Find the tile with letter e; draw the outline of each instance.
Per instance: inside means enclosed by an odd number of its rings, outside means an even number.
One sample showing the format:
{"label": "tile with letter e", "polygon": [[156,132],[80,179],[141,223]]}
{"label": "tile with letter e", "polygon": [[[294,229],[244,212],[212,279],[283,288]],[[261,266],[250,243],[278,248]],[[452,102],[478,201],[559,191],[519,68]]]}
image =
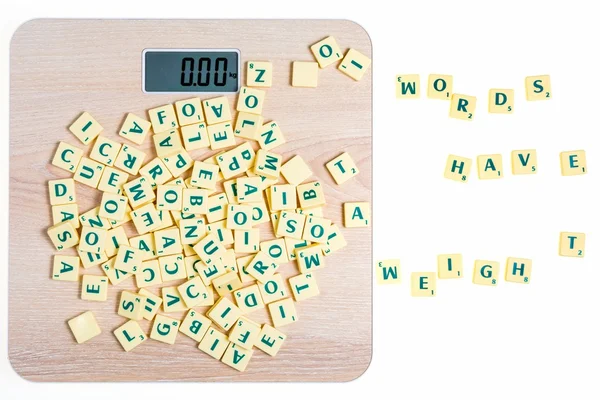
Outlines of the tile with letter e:
{"label": "tile with letter e", "polygon": [[269,325],[264,324],[259,334],[258,340],[256,341],[255,346],[262,351],[271,356],[276,356],[279,350],[285,341],[287,336],[283,333]]}
{"label": "tile with letter e", "polygon": [[411,275],[411,295],[414,297],[434,297],[436,294],[436,274],[433,272],[412,272]]}
{"label": "tile with letter e", "polygon": [[577,151],[566,151],[560,153],[560,162],[562,174],[564,176],[570,176],[586,174],[587,172],[587,166],[586,155],[585,150],[581,150]]}

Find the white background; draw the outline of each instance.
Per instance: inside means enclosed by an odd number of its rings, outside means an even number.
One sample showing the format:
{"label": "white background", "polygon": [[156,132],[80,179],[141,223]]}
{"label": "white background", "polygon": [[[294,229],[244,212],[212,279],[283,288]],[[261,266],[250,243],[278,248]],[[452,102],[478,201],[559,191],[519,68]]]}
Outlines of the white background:
{"label": "white background", "polygon": [[[7,269],[0,274],[1,358],[0,372],[3,392],[28,397],[105,399],[111,395],[162,398],[243,395],[246,400],[260,398],[355,397],[372,395],[376,387],[394,397],[412,399],[456,398],[467,399],[598,398],[597,380],[600,328],[597,323],[600,295],[597,290],[600,237],[596,235],[600,150],[598,146],[598,40],[600,36],[597,14],[583,2],[571,1],[554,6],[548,2],[399,2],[373,9],[374,2],[196,1],[19,1],[2,11],[1,70],[2,129],[0,199],[4,211],[8,206],[8,58],[10,37],[19,24],[34,17],[145,18],[347,18],[359,22],[372,36],[374,53],[374,180],[375,259],[401,258],[403,282],[400,286],[376,286],[374,293],[374,353],[371,366],[363,376],[348,384],[203,384],[32,384],[15,375],[6,358]],[[448,119],[448,102],[424,99],[399,101],[394,98],[394,80],[397,73],[420,73],[423,86],[429,73],[453,74],[455,92],[477,96],[478,104],[474,122]],[[502,283],[496,288],[473,285],[469,280],[475,258],[504,261],[509,256],[534,259],[531,285]],[[435,271],[437,253],[463,253],[466,279],[439,282],[437,298],[410,298],[408,278],[411,271]],[[479,181],[474,168],[468,185],[443,179],[443,170],[448,153],[474,158],[479,154],[502,153],[506,175],[502,180]],[[586,259],[564,259],[557,255],[559,231],[587,233]],[[559,151],[586,149],[590,174],[568,178],[560,176]],[[537,148],[540,173],[530,176],[513,176],[510,172],[510,150]],[[524,76],[550,73],[554,99],[540,102],[525,102]],[[487,114],[487,93],[490,88],[515,88],[516,102],[514,115]],[[6,255],[8,225],[2,217],[0,252]]]}

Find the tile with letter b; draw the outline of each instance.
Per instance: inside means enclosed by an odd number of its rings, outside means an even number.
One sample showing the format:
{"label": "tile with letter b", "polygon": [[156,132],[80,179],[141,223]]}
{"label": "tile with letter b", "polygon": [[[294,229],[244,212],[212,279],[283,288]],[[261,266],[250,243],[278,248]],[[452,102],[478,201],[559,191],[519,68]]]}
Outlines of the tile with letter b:
{"label": "tile with letter b", "polygon": [[454,180],[454,181],[466,183],[468,180],[472,164],[472,160],[468,158],[458,156],[450,154],[447,159],[446,166],[444,172],[444,177],[447,179]]}
{"label": "tile with letter b", "polygon": [[197,342],[201,342],[204,336],[208,331],[212,323],[209,319],[197,311],[192,309],[190,309],[181,323],[179,330],[181,333],[189,337]]}
{"label": "tile with letter b", "polygon": [[586,237],[585,233],[567,232],[560,232],[559,253],[560,256],[571,257],[583,258],[585,254],[585,243]]}
{"label": "tile with letter b", "polygon": [[401,276],[400,259],[386,259],[388,260],[383,260],[376,263],[375,272],[378,284],[382,285],[387,284],[401,284]]}

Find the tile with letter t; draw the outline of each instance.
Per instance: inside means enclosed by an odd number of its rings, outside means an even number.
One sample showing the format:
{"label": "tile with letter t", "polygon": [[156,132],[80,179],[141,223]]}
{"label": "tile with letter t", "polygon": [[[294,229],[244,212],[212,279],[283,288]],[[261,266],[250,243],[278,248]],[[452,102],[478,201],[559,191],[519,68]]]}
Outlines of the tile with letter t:
{"label": "tile with letter t", "polygon": [[411,295],[414,297],[432,297],[436,296],[436,274],[433,272],[412,272],[411,275]]}
{"label": "tile with letter t", "polygon": [[388,259],[377,262],[376,267],[376,271],[377,283],[381,285],[386,284],[401,284],[401,278],[400,259]]}
{"label": "tile with letter t", "polygon": [[326,164],[326,168],[327,168],[337,184],[340,185],[347,181],[354,176],[358,175],[359,170],[355,163],[351,157],[347,152],[345,152],[333,159]]}
{"label": "tile with letter t", "polygon": [[490,286],[496,286],[498,282],[499,271],[500,269],[500,264],[494,261],[476,260],[474,264],[473,275],[473,283],[476,284]]}
{"label": "tile with letter t", "polygon": [[444,178],[464,183],[468,182],[468,179],[470,172],[472,164],[472,160],[471,159],[458,156],[450,154],[447,159],[446,166],[444,172]]}
{"label": "tile with letter t", "polygon": [[302,274],[289,278],[288,282],[291,288],[295,301],[300,301],[305,300],[320,294],[319,289],[317,285],[317,281],[313,273],[307,273],[306,274]]}
{"label": "tile with letter t", "polygon": [[522,283],[529,284],[531,280],[532,260],[530,259],[518,258],[511,257],[507,258],[505,274],[505,279],[507,282]]}
{"label": "tile with letter t", "polygon": [[560,235],[559,251],[559,255],[567,257],[574,257],[583,258],[585,254],[585,243],[586,237],[585,233],[565,232],[561,232]]}

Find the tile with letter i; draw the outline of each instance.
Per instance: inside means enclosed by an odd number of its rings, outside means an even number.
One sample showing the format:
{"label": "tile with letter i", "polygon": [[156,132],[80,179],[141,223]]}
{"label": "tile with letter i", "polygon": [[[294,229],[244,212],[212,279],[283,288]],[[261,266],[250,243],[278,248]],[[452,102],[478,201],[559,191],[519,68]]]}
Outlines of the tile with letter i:
{"label": "tile with letter i", "polygon": [[560,153],[560,162],[561,166],[562,176],[570,176],[586,174],[587,172],[587,167],[586,154],[584,150],[577,151],[566,151]]}
{"label": "tile with letter i", "polygon": [[115,167],[129,174],[134,175],[138,174],[143,162],[146,157],[146,153],[140,150],[125,144],[121,148],[114,162],[114,167]]}
{"label": "tile with letter i", "polygon": [[332,35],[310,46],[311,51],[319,65],[320,68],[325,68],[330,65],[342,59],[342,52],[335,39]]}
{"label": "tile with letter i", "polygon": [[262,351],[271,356],[276,356],[287,337],[285,334],[267,324],[264,324],[259,334],[258,340],[256,341],[255,346]]}
{"label": "tile with letter i", "polygon": [[414,297],[432,297],[436,296],[436,274],[433,272],[412,272],[411,275],[411,295]]}
{"label": "tile with letter i", "polygon": [[169,210],[181,211],[184,186],[177,186],[157,185],[156,202],[156,206],[157,210]]}
{"label": "tile with letter i", "polygon": [[197,97],[188,99],[175,102],[175,106],[178,122],[181,127],[205,121],[204,120],[204,117],[201,103],[200,98]]}
{"label": "tile with letter i", "polygon": [[266,92],[263,90],[250,88],[246,87],[242,87],[239,93],[238,98],[236,109],[238,112],[242,112],[260,115],[262,114],[262,110],[264,105]]}
{"label": "tile with letter i", "polygon": [[143,288],[138,291],[138,293],[146,298],[146,302],[144,307],[143,318],[149,321],[153,320],[155,316],[159,310],[162,303],[162,298],[146,289]]}
{"label": "tile with letter i", "polygon": [[162,287],[161,292],[163,303],[163,310],[165,313],[169,313],[186,311],[188,308],[184,302],[179,292],[176,287]]}
{"label": "tile with letter i", "polygon": [[181,138],[177,129],[173,129],[165,132],[153,135],[153,140],[154,146],[157,156],[162,158],[170,156],[184,149]]}
{"label": "tile with letter i", "polygon": [[56,249],[59,251],[76,246],[79,242],[79,235],[75,227],[69,221],[65,221],[48,228],[47,233]]}
{"label": "tile with letter i", "polygon": [[74,318],[70,319],[68,322],[69,327],[76,341],[80,344],[85,342],[97,336],[101,333],[101,330],[92,311],[87,311]]}
{"label": "tile with letter i", "polygon": [[74,173],[83,155],[83,150],[77,147],[61,141],[58,146],[52,161],[52,165],[62,169],[69,172]]}
{"label": "tile with letter i", "polygon": [[326,267],[324,257],[322,254],[322,250],[321,245],[314,245],[296,250],[296,259],[300,273],[309,273]]}
{"label": "tile with letter i", "polygon": [[94,301],[100,301],[102,302],[107,300],[108,288],[108,279],[106,276],[90,275],[83,275],[82,280],[82,284],[81,299],[85,300]]}
{"label": "tile with letter i", "polygon": [[235,299],[238,307],[243,315],[248,314],[254,311],[264,308],[264,304],[259,288],[260,287],[256,284],[251,285],[233,292],[233,296]]}
{"label": "tile with letter i", "polygon": [[513,175],[518,175],[537,174],[537,151],[533,149],[528,150],[515,150],[511,152],[512,170]]}
{"label": "tile with letter i", "polygon": [[551,99],[552,95],[550,79],[550,75],[541,75],[539,76],[529,76],[525,78],[525,82],[526,98],[528,101],[547,100]]}
{"label": "tile with letter i", "polygon": [[262,251],[258,251],[246,269],[247,273],[258,281],[262,283],[266,282],[274,273],[276,270],[278,265],[274,262],[268,254]]}
{"label": "tile with letter i", "polygon": [[257,323],[253,321],[246,317],[242,316],[238,320],[230,332],[228,336],[230,341],[243,348],[249,350],[251,350],[258,338],[261,330],[261,326]]}
{"label": "tile with letter i", "polygon": [[344,226],[348,228],[351,227],[364,227],[370,225],[370,203],[366,202],[353,202],[351,203],[344,203],[343,207],[344,215]]}
{"label": "tile with letter i", "polygon": [[101,217],[106,218],[110,220],[115,220],[120,221],[124,219],[126,215],[127,208],[128,202],[128,198],[117,194],[109,193],[104,192],[102,196],[99,213],[97,214]]}
{"label": "tile with letter i", "polygon": [[238,112],[236,122],[234,130],[234,135],[237,137],[253,140],[257,140],[257,138],[259,131],[263,124],[263,117],[259,115],[248,113],[242,112]]}
{"label": "tile with letter i", "polygon": [[318,62],[293,61],[292,64],[292,86],[294,87],[313,88],[317,87],[318,81]]}
{"label": "tile with letter i", "polygon": [[291,288],[292,293],[296,302],[308,299],[312,297],[317,296],[320,294],[315,276],[310,273],[302,274],[289,278],[288,282]]}
{"label": "tile with letter i", "polygon": [[97,161],[107,166],[112,166],[114,163],[117,155],[121,149],[122,145],[103,136],[98,136],[90,153],[89,156],[90,159]]}
{"label": "tile with letter i", "polygon": [[585,233],[565,232],[560,232],[559,253],[560,256],[571,257],[583,258],[585,254],[585,243],[586,237]]}
{"label": "tile with letter i", "polygon": [[271,150],[287,142],[280,127],[276,121],[271,121],[262,125],[261,130],[260,128],[256,139],[258,142],[261,149],[266,150]]}
{"label": "tile with letter i", "polygon": [[199,343],[208,331],[212,322],[208,318],[201,314],[197,311],[190,309],[181,323],[179,330],[181,333],[189,337]]}
{"label": "tile with letter i", "polygon": [[474,120],[476,104],[476,98],[477,97],[453,93],[451,99],[449,117],[462,120],[470,121]]}
{"label": "tile with letter i", "polygon": [[176,113],[174,108],[172,104],[165,105],[148,110],[148,114],[152,125],[153,132],[156,134],[164,132],[179,127],[177,120]]}
{"label": "tile with letter i", "polygon": [[140,271],[142,264],[142,259],[140,250],[130,246],[121,245],[117,253],[115,260],[114,268],[116,269],[134,274],[138,273]]}
{"label": "tile with letter i", "polygon": [[369,68],[371,64],[371,60],[366,56],[356,50],[351,48],[347,52],[339,66],[338,69],[356,81],[361,80],[365,73]]}
{"label": "tile with letter i", "polygon": [[339,228],[336,224],[332,224],[328,229],[327,235],[328,235],[326,244],[322,246],[323,254],[327,256],[347,246],[347,243]]}
{"label": "tile with letter i", "polygon": [[517,258],[509,257],[507,260],[505,272],[505,281],[509,282],[530,284],[531,279],[532,259]]}
{"label": "tile with letter i", "polygon": [[401,284],[401,276],[400,259],[388,259],[377,262],[376,267],[375,266],[376,271],[377,283],[381,285],[390,284]]}
{"label": "tile with letter i", "polygon": [[175,343],[180,324],[180,320],[163,315],[159,314],[155,316],[153,325],[150,334],[150,338],[164,343],[172,345]]}
{"label": "tile with letter i", "polygon": [[112,332],[113,333],[125,351],[128,352],[132,350],[142,343],[146,341],[147,337],[140,326],[138,322],[134,320],[130,320]]}
{"label": "tile with letter i", "polygon": [[77,168],[73,177],[74,180],[78,182],[86,185],[93,188],[97,188],[98,185],[104,170],[105,166],[97,162],[85,157],[82,157]]}
{"label": "tile with letter i", "polygon": [[404,75],[396,75],[396,87],[395,91],[397,99],[415,99],[420,97],[420,76],[417,74],[408,74]]}
{"label": "tile with letter i", "polygon": [[202,101],[206,121],[209,126],[212,125],[232,120],[230,108],[228,100],[226,96],[223,96],[211,99]]}
{"label": "tile with letter i", "polygon": [[78,281],[79,277],[80,259],[76,256],[54,255],[53,262],[52,279],[60,281]]}
{"label": "tile with letter i", "polygon": [[280,274],[277,273],[272,275],[271,277],[263,282],[259,282],[258,286],[263,303],[266,305],[279,300],[289,297],[284,281]]}
{"label": "tile with letter i", "polygon": [[442,254],[437,256],[438,274],[438,279],[454,279],[463,277],[463,259],[462,254]]}
{"label": "tile with letter i", "polygon": [[87,112],[83,112],[73,123],[69,128],[72,134],[75,136],[85,145],[89,144],[95,138],[103,131],[103,127]]}
{"label": "tile with letter i", "polygon": [[273,67],[271,62],[265,61],[247,61],[246,78],[246,86],[253,87],[271,87],[272,85]]}
{"label": "tile with letter i", "polygon": [[446,166],[444,172],[444,177],[447,179],[454,180],[454,181],[466,183],[468,180],[472,164],[472,160],[471,159],[458,156],[450,154],[447,159]]}
{"label": "tile with letter i", "polygon": [[478,177],[483,180],[492,179],[499,179],[503,177],[503,173],[502,154],[492,154],[490,155],[481,155],[477,157],[478,173]]}
{"label": "tile with letter i", "polygon": [[358,174],[359,172],[358,168],[348,153],[345,152],[340,155],[327,163],[326,167],[338,185],[340,185]]}
{"label": "tile with letter i", "polygon": [[246,230],[234,230],[234,249],[236,253],[254,253],[258,252],[260,244],[260,230],[257,228]]}
{"label": "tile with letter i", "polygon": [[128,113],[126,118],[124,122],[119,131],[119,136],[127,139],[136,144],[141,145],[144,141],[150,130],[151,126],[151,122],[139,117],[132,113]]}
{"label": "tile with letter i", "polygon": [[79,249],[86,252],[97,253],[103,253],[105,249],[106,245],[107,233],[109,231],[102,229],[85,226],[82,228],[79,245]]}
{"label": "tile with letter i", "polygon": [[210,146],[210,140],[208,135],[208,131],[206,123],[203,122],[199,123],[195,123],[191,125],[182,126],[180,131],[181,135],[182,143],[186,151],[190,152],[194,150],[209,148]]}
{"label": "tile with letter i", "polygon": [[200,342],[198,348],[205,353],[218,360],[220,360],[224,353],[230,343],[226,335],[218,331],[214,327],[210,327],[209,329]]}
{"label": "tile with letter i", "polygon": [[268,307],[274,327],[278,328],[298,321],[298,318],[294,302],[291,298],[287,298],[269,304]]}
{"label": "tile with letter i", "polygon": [[118,310],[118,315],[128,318],[132,320],[138,321],[143,319],[143,315],[144,307],[146,302],[146,298],[138,293],[126,291],[122,291],[121,293]]}
{"label": "tile with letter i", "polygon": [[225,274],[218,277],[213,280],[212,283],[213,286],[218,295],[223,296],[236,290],[240,289],[243,285],[241,281],[237,272],[230,271]]}
{"label": "tile with letter i", "polygon": [[216,301],[214,305],[206,312],[206,316],[210,318],[216,325],[226,331],[232,328],[235,323],[242,314],[241,310],[235,305],[226,297],[222,297]]}
{"label": "tile with letter i", "polygon": [[431,99],[451,100],[451,98],[453,91],[453,76],[449,75],[430,74],[428,78],[427,93],[427,97]]}
{"label": "tile with letter i", "polygon": [[494,261],[476,260],[474,264],[473,275],[473,283],[475,284],[491,286],[496,286],[498,282],[499,271],[500,269],[500,264]]}
{"label": "tile with letter i", "polygon": [[281,169],[281,173],[288,183],[296,186],[300,184],[306,180],[312,175],[312,171],[303,159],[298,155],[296,155],[282,165]]}
{"label": "tile with letter i", "polygon": [[55,205],[72,204],[77,202],[76,196],[75,185],[75,181],[70,178],[65,179],[51,180],[48,183],[50,202],[51,205]]}
{"label": "tile with letter i", "polygon": [[514,89],[490,89],[488,99],[488,112],[498,114],[510,114],[514,113]]}
{"label": "tile with letter i", "polygon": [[195,306],[199,304],[208,299],[208,290],[202,281],[200,277],[197,276],[176,287],[178,292],[179,292],[180,296],[187,307],[190,308]]}
{"label": "tile with letter i", "polygon": [[230,343],[221,359],[221,362],[241,372],[245,371],[248,365],[253,354],[253,350],[249,349],[245,349],[233,343]]}
{"label": "tile with letter i", "polygon": [[270,192],[270,207],[271,211],[293,210],[297,208],[297,202],[296,193],[297,187],[290,184],[281,184],[277,185],[274,185],[269,188]]}

